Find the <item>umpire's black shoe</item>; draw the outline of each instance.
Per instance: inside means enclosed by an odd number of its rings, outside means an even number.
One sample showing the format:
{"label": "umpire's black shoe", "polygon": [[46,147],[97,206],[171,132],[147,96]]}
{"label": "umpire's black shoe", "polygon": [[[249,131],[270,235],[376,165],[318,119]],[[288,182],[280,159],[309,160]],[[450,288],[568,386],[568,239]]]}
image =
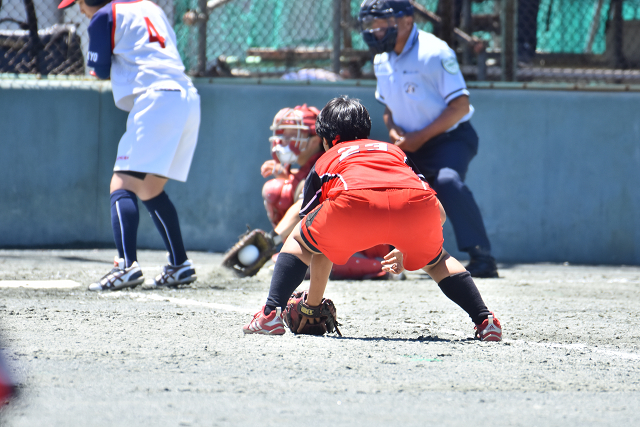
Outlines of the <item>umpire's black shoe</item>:
{"label": "umpire's black shoe", "polygon": [[472,277],[481,278],[497,278],[499,277],[496,263],[494,258],[489,256],[490,257],[486,257],[471,259],[469,263],[465,268],[470,273]]}
{"label": "umpire's black shoe", "polygon": [[470,256],[470,261],[465,268],[470,273],[472,277],[481,278],[497,278],[499,277],[497,269],[497,265],[495,259],[490,255],[490,251],[479,247],[475,247],[468,251]]}

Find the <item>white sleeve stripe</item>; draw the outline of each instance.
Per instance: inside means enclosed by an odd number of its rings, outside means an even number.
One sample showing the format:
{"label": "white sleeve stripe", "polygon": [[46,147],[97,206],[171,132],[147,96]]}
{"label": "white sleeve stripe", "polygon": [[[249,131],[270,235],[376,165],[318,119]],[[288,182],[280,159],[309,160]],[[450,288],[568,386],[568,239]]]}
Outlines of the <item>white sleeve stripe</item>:
{"label": "white sleeve stripe", "polygon": [[343,183],[344,189],[344,190],[348,190],[348,187],[346,182],[340,174],[325,174],[321,176],[320,177],[321,181],[323,184],[328,181],[335,178],[339,178],[342,183]]}
{"label": "white sleeve stripe", "polygon": [[467,88],[462,88],[450,93],[444,97],[445,104],[446,103],[447,103],[451,100],[457,97],[464,95],[469,95]]}
{"label": "white sleeve stripe", "polygon": [[314,202],[317,198],[318,200],[318,196],[322,191],[322,189],[319,189],[315,194],[313,198],[311,199],[307,205],[301,208],[300,212],[302,213],[306,211]]}
{"label": "white sleeve stripe", "polygon": [[[344,186],[344,190],[349,190],[346,182],[340,174],[325,174],[319,177],[322,184],[328,181],[335,178],[339,178]],[[319,195],[322,191],[322,188],[316,192],[314,196],[299,212],[304,213],[315,200],[318,199]]]}

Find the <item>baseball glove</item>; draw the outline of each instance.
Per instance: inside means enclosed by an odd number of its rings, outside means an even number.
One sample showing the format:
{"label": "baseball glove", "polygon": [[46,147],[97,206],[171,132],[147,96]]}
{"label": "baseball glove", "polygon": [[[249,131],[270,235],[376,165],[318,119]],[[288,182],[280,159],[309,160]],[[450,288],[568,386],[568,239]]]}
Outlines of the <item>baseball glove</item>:
{"label": "baseball glove", "polygon": [[[292,332],[298,334],[321,335],[335,331],[340,337],[342,335],[338,328],[338,324],[336,314],[336,309],[332,301],[324,298],[319,306],[310,306],[306,304],[308,291],[300,291],[293,293],[289,299],[284,311],[283,316],[284,321]],[[308,320],[301,330],[300,327],[303,317],[316,319],[316,323],[309,323]]]}
{"label": "baseball glove", "polygon": [[[239,241],[225,253],[223,260],[222,265],[233,270],[237,276],[242,277],[254,276],[267,261],[277,252],[273,240],[263,230],[257,229],[248,231],[240,237]],[[238,258],[238,252],[248,245],[253,245],[257,247],[259,251],[259,257],[253,264],[246,266],[241,263]]]}

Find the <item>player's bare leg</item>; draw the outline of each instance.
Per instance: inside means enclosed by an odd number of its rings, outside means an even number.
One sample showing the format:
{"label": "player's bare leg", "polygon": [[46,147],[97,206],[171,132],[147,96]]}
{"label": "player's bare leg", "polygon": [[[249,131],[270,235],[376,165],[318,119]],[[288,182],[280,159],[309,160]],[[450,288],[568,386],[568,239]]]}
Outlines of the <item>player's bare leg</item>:
{"label": "player's bare leg", "polygon": [[311,265],[313,295],[319,295],[319,301],[316,305],[320,304],[328,279],[332,264],[324,255],[312,252],[302,240],[300,236],[300,227],[296,226],[284,244],[275,265],[267,301],[260,311],[256,313],[251,321],[243,327],[243,333],[250,334],[280,335],[285,333],[282,313],[291,295],[304,279],[308,266]]}
{"label": "player's bare leg", "polygon": [[282,241],[286,241],[288,237],[294,229],[300,220],[299,213],[302,206],[302,200],[299,200],[292,205],[286,212],[284,216],[274,229],[275,233],[281,237]]}
{"label": "player's bare leg", "polygon": [[[281,253],[288,253],[296,256],[307,265],[310,265],[310,285],[306,302],[310,306],[319,306],[322,302],[323,297],[333,264],[324,254],[313,252],[306,244],[303,240],[300,234],[300,228],[298,225],[293,231],[282,248]],[[307,322],[314,323],[316,319],[308,318],[303,315],[298,331],[302,330]]]}
{"label": "player's bare leg", "polygon": [[[471,276],[460,262],[443,250],[439,258],[434,264],[423,267],[423,271],[427,272],[437,283],[444,294],[468,313],[475,324],[475,337],[485,341],[501,341],[502,335],[501,324],[492,312],[488,310]],[[386,256],[383,262],[383,270],[395,273],[404,271],[403,260],[403,255],[399,250],[395,249]]]}
{"label": "player's bare leg", "polygon": [[310,287],[308,292],[307,303],[312,306],[317,306],[321,304],[333,264],[325,255],[320,253],[321,254],[313,254],[310,266]]}
{"label": "player's bare leg", "polygon": [[143,180],[124,173],[115,172],[111,180],[110,191],[112,193],[117,190],[122,189],[130,191],[134,193],[143,201],[149,200],[161,194],[168,179],[156,175],[148,174],[147,173]]}

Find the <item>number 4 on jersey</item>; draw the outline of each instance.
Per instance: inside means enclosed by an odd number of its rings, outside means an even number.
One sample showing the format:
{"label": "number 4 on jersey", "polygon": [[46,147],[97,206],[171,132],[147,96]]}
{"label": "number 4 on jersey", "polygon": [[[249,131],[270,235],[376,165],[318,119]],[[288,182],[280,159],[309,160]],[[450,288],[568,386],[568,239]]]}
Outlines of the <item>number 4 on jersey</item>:
{"label": "number 4 on jersey", "polygon": [[149,34],[149,41],[150,43],[154,42],[158,42],[162,48],[165,48],[165,38],[160,35],[154,26],[149,19],[150,18],[144,17],[144,19],[146,23]]}

